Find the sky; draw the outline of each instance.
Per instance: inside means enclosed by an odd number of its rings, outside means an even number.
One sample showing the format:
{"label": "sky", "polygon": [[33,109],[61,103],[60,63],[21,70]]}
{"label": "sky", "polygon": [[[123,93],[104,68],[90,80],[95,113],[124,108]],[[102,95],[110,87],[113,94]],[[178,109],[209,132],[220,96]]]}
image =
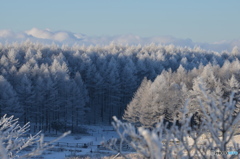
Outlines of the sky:
{"label": "sky", "polygon": [[13,1],[0,0],[0,30],[4,30],[8,29],[17,32],[29,30],[33,28],[46,29],[50,29],[56,31],[68,31],[85,34],[89,36],[109,36],[133,34],[143,37],[164,36],[172,36],[176,38],[187,39],[191,39],[196,42],[206,42],[210,43],[228,40],[240,39],[240,0],[203,0],[199,1],[189,0],[72,0],[68,1],[64,0],[48,0],[35,1],[31,0]]}

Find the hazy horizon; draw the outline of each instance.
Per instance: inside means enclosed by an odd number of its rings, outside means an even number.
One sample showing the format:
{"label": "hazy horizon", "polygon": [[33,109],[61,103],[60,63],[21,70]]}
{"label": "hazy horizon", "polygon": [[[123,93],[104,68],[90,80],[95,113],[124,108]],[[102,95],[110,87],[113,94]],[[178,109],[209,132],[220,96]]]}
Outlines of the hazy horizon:
{"label": "hazy horizon", "polygon": [[23,1],[15,1],[17,2],[6,1],[0,5],[0,17],[1,21],[0,30],[11,30],[15,32],[21,32],[35,28],[42,30],[47,28],[54,31],[66,31],[85,34],[89,36],[98,37],[126,35],[136,35],[144,38],[160,36],[171,36],[180,39],[190,39],[195,42],[204,43],[212,43],[224,41],[230,41],[236,39],[240,39],[240,35],[237,34],[240,27],[240,22],[237,20],[240,13],[239,7],[240,3],[239,1],[233,1],[215,0],[209,1],[205,0],[197,2],[188,0],[180,1],[172,0],[174,1],[145,1],[141,0],[137,1],[125,1],[127,0],[117,1],[104,0],[100,1],[95,0],[89,1],[73,1],[69,2],[52,0],[53,1],[34,1],[27,0]]}

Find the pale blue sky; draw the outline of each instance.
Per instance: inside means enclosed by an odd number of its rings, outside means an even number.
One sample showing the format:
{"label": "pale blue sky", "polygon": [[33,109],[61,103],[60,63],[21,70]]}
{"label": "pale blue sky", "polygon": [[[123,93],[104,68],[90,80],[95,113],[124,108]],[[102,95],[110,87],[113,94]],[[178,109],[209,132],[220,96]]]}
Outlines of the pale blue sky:
{"label": "pale blue sky", "polygon": [[191,0],[68,0],[43,0],[39,1],[29,0],[18,0],[14,1],[0,0],[0,30],[5,29],[10,29],[16,32],[21,31],[29,30],[34,27],[41,29],[48,28],[57,31],[62,30],[85,34],[91,36],[131,34],[138,35],[143,37],[160,36],[170,35],[177,38],[189,38],[197,42],[211,42],[225,40],[240,39],[240,0],[203,0],[199,1]]}

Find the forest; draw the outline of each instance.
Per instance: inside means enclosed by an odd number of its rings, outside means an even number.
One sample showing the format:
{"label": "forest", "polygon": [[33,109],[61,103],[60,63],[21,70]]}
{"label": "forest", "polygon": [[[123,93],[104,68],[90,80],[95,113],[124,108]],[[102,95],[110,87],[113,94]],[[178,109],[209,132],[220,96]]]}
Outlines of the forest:
{"label": "forest", "polygon": [[[98,45],[94,46],[74,45],[70,46],[64,45],[34,43],[27,41],[22,43],[0,44],[0,115],[8,114],[17,116],[23,123],[31,122],[33,131],[65,131],[69,129],[77,132],[77,128],[83,124],[110,124],[113,116],[127,120],[138,125],[142,125],[146,127],[152,127],[162,117],[167,121],[171,121],[175,116],[179,116],[180,110],[188,98],[190,99],[189,104],[190,111],[194,114],[199,111],[196,103],[200,97],[204,101],[204,96],[200,92],[199,82],[209,96],[216,96],[227,99],[233,90],[235,93],[235,99],[238,103],[240,84],[240,50],[235,46],[231,52],[224,51],[218,52],[204,50],[199,47],[190,48],[186,47],[179,47],[172,45],[159,45],[151,44],[142,46],[140,45],[117,45],[113,43],[102,46]],[[235,112],[239,113],[239,106],[237,102]]]}

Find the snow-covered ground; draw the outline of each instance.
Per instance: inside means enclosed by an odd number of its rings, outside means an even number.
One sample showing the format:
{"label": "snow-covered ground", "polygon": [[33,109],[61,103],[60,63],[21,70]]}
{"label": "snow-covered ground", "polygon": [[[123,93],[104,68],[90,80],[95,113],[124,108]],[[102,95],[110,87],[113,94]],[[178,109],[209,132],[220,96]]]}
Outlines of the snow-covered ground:
{"label": "snow-covered ground", "polygon": [[[69,135],[55,143],[55,147],[51,150],[49,150],[45,151],[43,155],[36,158],[37,159],[64,159],[68,157],[80,156],[84,158],[84,157],[99,158],[106,156],[112,156],[116,155],[116,154],[106,149],[102,148],[98,148],[99,145],[101,145],[101,142],[106,141],[112,138],[118,138],[118,134],[114,131],[112,126],[86,126],[88,130],[88,134],[73,134]],[[56,138],[56,137],[57,136],[53,135],[52,136],[48,135],[49,136],[45,136],[45,141],[50,141]],[[234,141],[235,141],[240,144],[240,135],[236,135],[238,136],[234,136]],[[189,144],[191,145],[193,142],[189,137]],[[125,152],[128,153],[132,153],[130,152]]]}
{"label": "snow-covered ground", "polygon": [[[97,157],[101,157],[111,155],[115,155],[111,151],[102,149],[98,149],[98,145],[101,145],[101,142],[104,141],[108,140],[112,138],[116,138],[118,137],[112,126],[87,126],[88,132],[88,134],[73,134],[69,135],[55,143],[55,147],[51,150],[49,150],[45,151],[43,155],[36,158],[47,159],[63,159],[67,157],[74,156],[84,156]],[[45,137],[45,141],[50,141],[56,138],[55,134],[52,136],[48,135],[46,136]]]}

